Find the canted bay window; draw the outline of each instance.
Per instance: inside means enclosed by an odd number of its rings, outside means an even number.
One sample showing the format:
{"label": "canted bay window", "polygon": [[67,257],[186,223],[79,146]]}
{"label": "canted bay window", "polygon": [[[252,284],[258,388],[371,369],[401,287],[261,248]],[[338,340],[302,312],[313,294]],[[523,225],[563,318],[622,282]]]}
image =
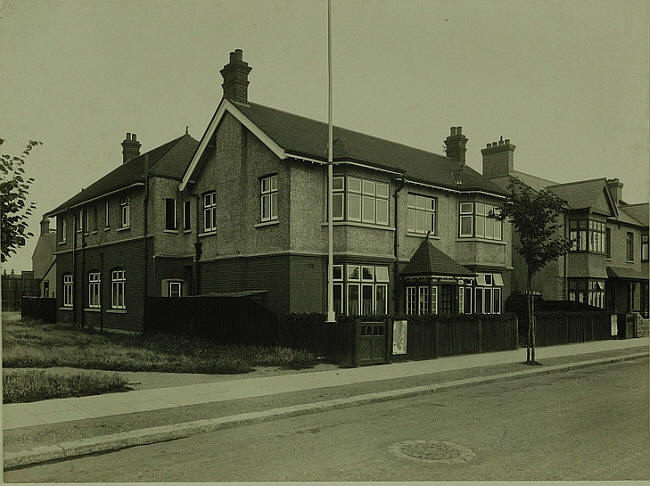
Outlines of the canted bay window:
{"label": "canted bay window", "polygon": [[496,206],[489,204],[477,202],[461,202],[459,206],[459,237],[473,237],[491,240],[502,240],[502,236],[503,222],[491,216],[500,214],[500,209]]}
{"label": "canted bay window", "polygon": [[569,238],[571,241],[571,251],[576,252],[588,252],[602,254],[608,250],[606,242],[606,232],[604,223],[592,220],[582,219],[584,220],[569,220]]}
{"label": "canted bay window", "polygon": [[407,231],[415,233],[426,234],[427,232],[436,235],[436,198],[408,193],[407,202],[408,213],[407,218]]}
{"label": "canted bay window", "polygon": [[[347,220],[388,226],[389,220],[389,188],[388,184],[380,182],[352,177],[347,177],[347,189],[342,186],[337,190],[337,194],[345,193],[347,204]],[[334,206],[334,216],[337,216],[337,204],[335,201]],[[343,219],[342,207],[338,215],[339,219]],[[333,184],[333,192],[337,185]],[[340,202],[340,196],[338,196]]]}
{"label": "canted bay window", "polygon": [[214,191],[204,193],[203,198],[203,205],[204,227],[204,232],[210,232],[216,230],[216,192]]}
{"label": "canted bay window", "polygon": [[363,265],[349,264],[346,265],[347,299],[347,315],[356,315],[385,314],[388,312],[388,284],[389,280],[388,269],[386,266]]}
{"label": "canted bay window", "polygon": [[65,274],[63,277],[63,307],[73,307],[73,274]]}
{"label": "canted bay window", "polygon": [[261,214],[260,218],[261,222],[272,221],[278,219],[277,204],[278,187],[277,186],[277,174],[264,177],[260,179],[260,208]]}
{"label": "canted bay window", "polygon": [[568,279],[569,301],[576,301],[600,308],[604,308],[605,302],[605,284],[604,280],[574,279]]}
{"label": "canted bay window", "polygon": [[111,303],[111,307],[114,309],[126,309],[125,292],[125,287],[126,279],[125,270],[113,270],[111,273],[111,294],[112,298]]}
{"label": "canted bay window", "polygon": [[88,275],[88,308],[100,308],[101,294],[101,274],[98,272],[90,272]]}
{"label": "canted bay window", "polygon": [[414,286],[406,286],[406,307],[405,305],[406,314],[416,314],[420,315],[429,314],[438,314],[438,286],[420,285]]}

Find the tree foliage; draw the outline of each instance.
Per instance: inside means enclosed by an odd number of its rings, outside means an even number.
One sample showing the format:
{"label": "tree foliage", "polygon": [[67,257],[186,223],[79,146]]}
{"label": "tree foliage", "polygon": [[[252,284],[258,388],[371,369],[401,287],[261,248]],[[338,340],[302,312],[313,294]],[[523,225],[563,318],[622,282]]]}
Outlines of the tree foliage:
{"label": "tree foliage", "polygon": [[[30,140],[21,154],[16,156],[2,153],[0,160],[0,190],[1,250],[0,258],[3,263],[20,247],[25,245],[27,238],[32,237],[32,233],[27,231],[28,220],[36,206],[33,202],[28,202],[29,190],[34,179],[25,177],[25,165],[27,158],[35,147],[42,145],[42,141]],[[5,141],[1,138],[0,145]]]}
{"label": "tree foliage", "polygon": [[508,198],[502,209],[501,214],[496,216],[499,219],[508,221],[513,224],[514,228],[520,239],[521,245],[519,252],[526,262],[530,277],[536,273],[548,263],[567,253],[570,247],[570,241],[562,236],[557,236],[557,229],[561,227],[559,216],[567,203],[551,192],[543,190],[535,191],[528,186],[515,179],[507,186]]}

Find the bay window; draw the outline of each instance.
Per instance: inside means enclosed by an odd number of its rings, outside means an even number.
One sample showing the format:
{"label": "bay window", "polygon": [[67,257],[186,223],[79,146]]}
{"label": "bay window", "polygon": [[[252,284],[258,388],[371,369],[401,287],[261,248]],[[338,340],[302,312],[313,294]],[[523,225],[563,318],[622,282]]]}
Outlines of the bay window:
{"label": "bay window", "polygon": [[[388,284],[389,280],[388,267],[384,266],[346,264],[347,315],[357,315],[388,314]],[[343,286],[342,280],[342,265],[334,265],[334,285],[342,290]],[[336,298],[337,294],[335,289],[335,307],[342,310],[343,306],[342,299],[339,304]]]}
{"label": "bay window", "polygon": [[496,205],[478,202],[461,202],[459,206],[459,237],[473,237],[491,240],[502,240],[503,222],[493,216],[500,214],[500,210]]}
{"label": "bay window", "polygon": [[576,252],[588,252],[600,254],[607,254],[609,249],[606,234],[605,223],[593,220],[582,219],[580,220],[569,220],[569,238],[571,241],[571,251]]}
{"label": "bay window", "polygon": [[344,220],[343,194],[347,203],[347,220],[382,225],[389,225],[389,186],[385,183],[352,177],[347,177],[346,181],[342,176],[338,176],[333,179],[333,219],[338,220]]}
{"label": "bay window", "polygon": [[568,280],[569,300],[578,302],[601,308],[605,307],[605,280],[595,280],[571,278]]}

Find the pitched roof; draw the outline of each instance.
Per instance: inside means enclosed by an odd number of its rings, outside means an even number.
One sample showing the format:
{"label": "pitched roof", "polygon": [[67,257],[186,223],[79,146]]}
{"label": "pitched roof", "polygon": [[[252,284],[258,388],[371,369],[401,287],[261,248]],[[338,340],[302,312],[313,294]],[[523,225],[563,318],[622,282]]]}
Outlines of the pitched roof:
{"label": "pitched roof", "polygon": [[[461,178],[463,190],[480,190],[501,195],[505,194],[504,190],[468,166],[448,157],[340,127],[335,126],[333,130],[334,146],[334,160],[347,160],[357,162],[406,174],[408,179],[458,190],[456,179]],[[328,141],[328,127],[326,123],[250,102],[248,104],[232,103],[238,110],[268,136],[288,154],[308,157],[327,161]]]}
{"label": "pitched roof", "polygon": [[633,218],[637,221],[644,226],[648,226],[650,217],[649,208],[649,203],[636,203],[638,204],[624,205],[619,205],[619,210],[620,210]]}
{"label": "pitched roof", "polygon": [[199,142],[186,133],[180,137],[166,143],[127,162],[120,165],[54,209],[45,214],[49,216],[68,208],[136,183],[144,181],[144,169],[146,156],[148,156],[149,174],[169,177],[180,180],[183,174],[184,170],[195,151]]}
{"label": "pitched roof", "polygon": [[401,273],[403,275],[430,275],[473,276],[477,274],[471,271],[457,262],[433,245],[429,239],[425,238],[415,252],[406,266]]}
{"label": "pitched roof", "polygon": [[546,189],[552,192],[562,199],[566,201],[571,209],[585,209],[594,207],[601,196],[606,186],[606,178],[594,179],[567,183],[548,186]]}

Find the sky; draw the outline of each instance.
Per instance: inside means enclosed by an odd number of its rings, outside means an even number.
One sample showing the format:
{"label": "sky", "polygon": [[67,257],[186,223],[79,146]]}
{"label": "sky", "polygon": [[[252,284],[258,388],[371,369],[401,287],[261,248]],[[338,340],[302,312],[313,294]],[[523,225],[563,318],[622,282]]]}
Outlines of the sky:
{"label": "sky", "polygon": [[[502,136],[515,144],[515,169],[559,182],[616,176],[624,183],[623,198],[626,202],[648,201],[649,172],[648,97],[648,2],[644,0],[538,0],[426,1],[404,0],[332,0],[333,120],[338,125],[442,154],[450,126],[461,126],[468,139],[467,164],[481,172],[481,148]],[[200,139],[222,95],[220,71],[233,49],[240,48],[251,68],[249,100],[320,120],[327,120],[327,2],[323,0],[224,0],[220,1],[120,0],[0,0],[0,137],[6,140],[1,152],[17,154],[31,138],[44,141],[28,160],[27,173],[35,178],[30,194],[38,206],[29,226],[35,236],[3,266],[8,271],[30,270],[41,216],[121,163],[121,145],[126,132],[136,133],[143,153],[183,134],[187,125],[193,138]]]}

